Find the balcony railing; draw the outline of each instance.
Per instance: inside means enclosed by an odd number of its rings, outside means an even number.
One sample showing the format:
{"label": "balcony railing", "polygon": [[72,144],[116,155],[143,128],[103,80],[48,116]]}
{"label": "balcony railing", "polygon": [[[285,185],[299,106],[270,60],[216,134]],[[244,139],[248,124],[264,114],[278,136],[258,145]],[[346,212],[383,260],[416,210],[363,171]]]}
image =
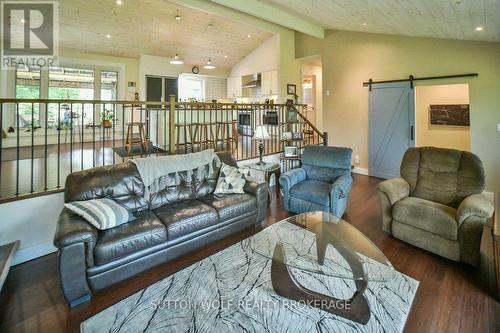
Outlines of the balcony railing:
{"label": "balcony railing", "polygon": [[[284,146],[291,145],[297,147],[298,156],[281,156],[282,169],[287,170],[298,165],[301,149],[308,144],[324,144],[327,138],[326,133],[322,133],[305,117],[306,105],[274,104],[185,103],[176,101],[171,97],[169,102],[143,101],[108,101],[21,99],[0,99],[0,126],[3,130],[0,140],[0,203],[13,200],[61,191],[67,175],[73,172],[94,167],[124,162],[131,158],[172,154],[183,154],[213,148],[218,151],[230,150],[238,161],[259,157],[258,142],[251,140],[257,125],[265,125],[271,138],[264,145],[264,155],[283,154]],[[20,110],[32,116],[28,122],[21,118]],[[288,137],[294,132],[293,138]]]}

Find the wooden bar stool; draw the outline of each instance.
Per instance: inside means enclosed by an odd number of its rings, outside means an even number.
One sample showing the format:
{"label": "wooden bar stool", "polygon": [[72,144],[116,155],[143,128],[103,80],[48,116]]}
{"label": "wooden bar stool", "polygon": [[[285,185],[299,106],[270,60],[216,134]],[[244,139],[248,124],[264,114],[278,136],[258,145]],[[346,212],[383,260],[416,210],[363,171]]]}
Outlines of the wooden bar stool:
{"label": "wooden bar stool", "polygon": [[[189,145],[192,152],[194,148],[193,145],[193,124],[176,124],[175,127],[176,127],[177,135],[177,151],[179,151],[179,146],[184,145],[184,152],[187,153]],[[181,133],[182,131],[184,142],[185,143],[181,143]]]}
{"label": "wooden bar stool", "polygon": [[212,143],[215,147],[215,142],[214,135],[211,123],[196,123],[194,124],[194,128],[193,141],[194,145],[199,145],[201,151],[203,148],[204,144],[206,148],[207,147]]}
{"label": "wooden bar stool", "polygon": [[[147,150],[148,146],[147,138],[145,132],[144,123],[138,122],[130,122],[132,123],[127,123],[127,129],[125,147],[126,145],[126,150],[130,153],[132,150],[133,146],[137,145],[141,145],[144,150]],[[138,129],[139,136],[134,136],[134,127],[137,127]]]}
{"label": "wooden bar stool", "polygon": [[216,145],[216,148],[219,143],[220,142],[222,150],[224,150],[224,145],[226,144],[229,137],[229,130],[228,125],[230,125],[230,123],[226,122],[216,122],[215,147]]}

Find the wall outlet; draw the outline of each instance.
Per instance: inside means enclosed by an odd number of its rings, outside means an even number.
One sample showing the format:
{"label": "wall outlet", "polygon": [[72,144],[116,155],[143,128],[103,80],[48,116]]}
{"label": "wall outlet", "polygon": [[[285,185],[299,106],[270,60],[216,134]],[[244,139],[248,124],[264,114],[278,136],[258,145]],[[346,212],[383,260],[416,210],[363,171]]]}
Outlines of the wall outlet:
{"label": "wall outlet", "polygon": [[330,90],[326,90],[326,95],[329,96],[330,96],[331,92],[330,94]]}
{"label": "wall outlet", "polygon": [[497,131],[500,132],[500,123],[497,123]]}
{"label": "wall outlet", "polygon": [[360,159],[359,155],[355,155],[354,159],[354,163],[355,165],[359,165],[360,163]]}

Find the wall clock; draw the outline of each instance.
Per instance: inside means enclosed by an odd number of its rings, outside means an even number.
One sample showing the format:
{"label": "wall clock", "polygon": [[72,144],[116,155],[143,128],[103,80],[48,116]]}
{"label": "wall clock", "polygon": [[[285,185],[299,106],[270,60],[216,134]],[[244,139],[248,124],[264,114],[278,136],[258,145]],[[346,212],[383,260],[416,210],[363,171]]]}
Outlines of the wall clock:
{"label": "wall clock", "polygon": [[192,69],[192,73],[197,74],[199,73],[199,68],[197,66],[193,66]]}

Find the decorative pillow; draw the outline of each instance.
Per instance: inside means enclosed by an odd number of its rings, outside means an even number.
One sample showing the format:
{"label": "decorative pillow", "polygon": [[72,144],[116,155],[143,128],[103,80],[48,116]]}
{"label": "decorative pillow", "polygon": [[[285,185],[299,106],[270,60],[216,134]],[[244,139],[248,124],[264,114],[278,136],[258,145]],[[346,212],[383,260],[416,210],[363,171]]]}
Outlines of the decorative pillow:
{"label": "decorative pillow", "polygon": [[128,222],[135,220],[135,217],[125,208],[111,199],[105,198],[95,199],[83,201],[76,201],[65,204],[65,207],[72,211],[74,213],[82,217],[98,229],[103,230],[109,229]]}
{"label": "decorative pillow", "polygon": [[239,168],[235,167],[222,163],[220,170],[218,179],[214,194],[225,194],[244,193],[243,188],[246,182],[245,175],[249,174],[249,168]]}

